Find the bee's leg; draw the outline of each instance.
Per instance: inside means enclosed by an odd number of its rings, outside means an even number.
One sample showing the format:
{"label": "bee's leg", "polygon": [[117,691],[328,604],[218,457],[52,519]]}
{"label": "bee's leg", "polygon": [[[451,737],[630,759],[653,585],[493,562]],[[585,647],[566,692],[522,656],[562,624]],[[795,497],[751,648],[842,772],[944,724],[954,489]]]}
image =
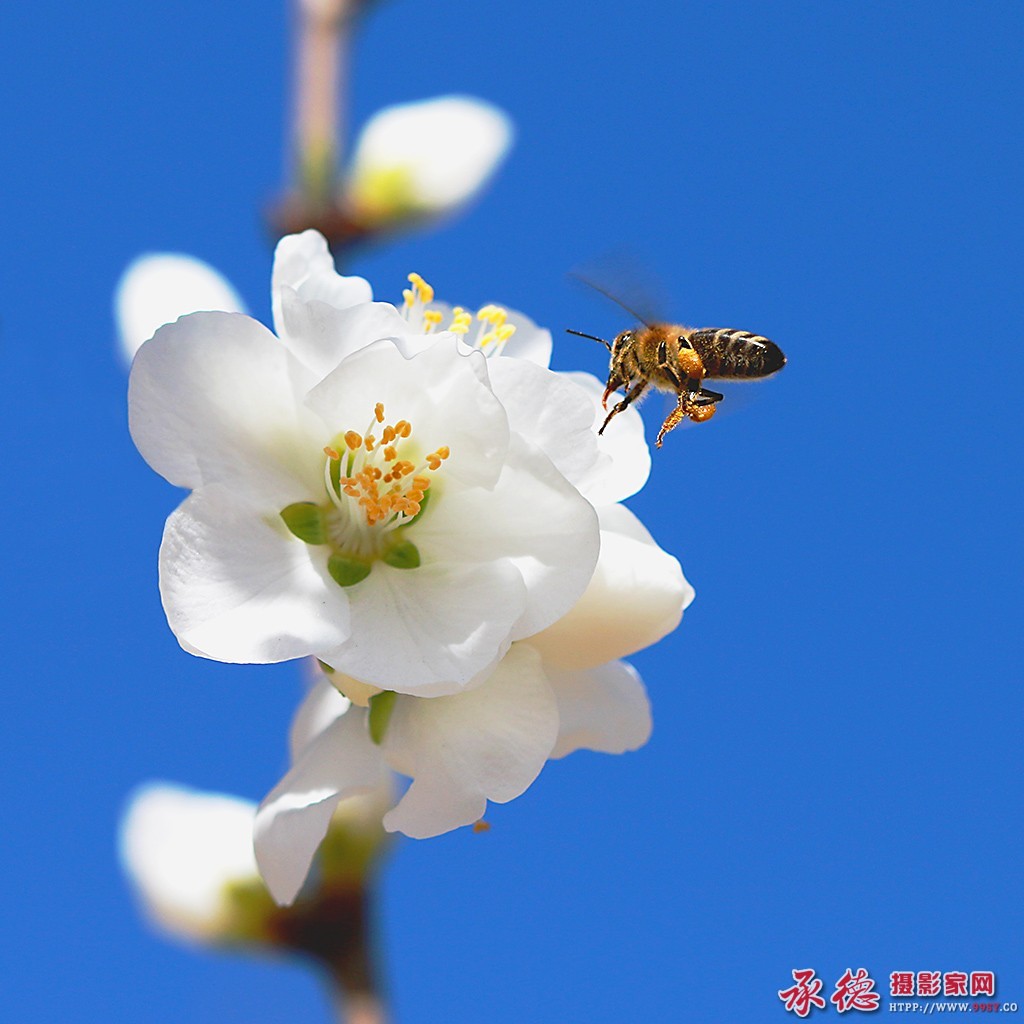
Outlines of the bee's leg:
{"label": "bee's leg", "polygon": [[612,418],[624,410],[644,392],[648,385],[647,381],[641,379],[626,391],[623,399],[618,402],[611,410],[597,433],[602,434]]}
{"label": "bee's leg", "polygon": [[677,426],[687,415],[687,408],[689,400],[688,394],[684,391],[679,396],[677,405],[665,419],[660,429],[655,442],[657,448],[662,447],[662,443],[665,436]]}

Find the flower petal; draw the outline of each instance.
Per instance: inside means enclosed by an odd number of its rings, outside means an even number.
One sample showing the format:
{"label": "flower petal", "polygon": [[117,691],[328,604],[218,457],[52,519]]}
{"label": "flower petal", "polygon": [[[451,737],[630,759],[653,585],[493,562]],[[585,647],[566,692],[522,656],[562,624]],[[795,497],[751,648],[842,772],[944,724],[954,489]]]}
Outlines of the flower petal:
{"label": "flower petal", "polygon": [[425,699],[399,696],[382,745],[391,766],[414,779],[398,805],[384,816],[384,828],[418,838],[433,836],[476,821],[483,815],[487,800],[505,803],[524,792],[540,772],[557,737],[557,706],[537,654],[526,645],[514,646],[483,685],[455,696]]}
{"label": "flower petal", "polygon": [[424,519],[410,531],[421,551],[440,561],[488,560],[509,559],[522,576],[527,588],[527,605],[513,632],[513,640],[529,636],[546,627],[570,610],[585,590],[597,560],[599,541],[595,511],[541,453],[514,436],[501,477],[493,491],[451,488],[443,494]]}
{"label": "flower petal", "polygon": [[132,437],[146,461],[170,482],[193,490],[205,483],[223,483],[277,510],[296,500],[318,495],[322,488],[324,428],[297,400],[315,381],[264,326],[240,314],[195,313],[164,327],[139,350],[132,367],[129,388],[129,420]]}
{"label": "flower petal", "polygon": [[255,852],[260,871],[274,899],[282,905],[291,904],[301,888],[315,853],[326,833],[336,807],[342,800],[360,793],[369,792],[387,784],[387,770],[381,751],[370,739],[364,709],[351,708],[314,738],[278,785],[268,794],[257,811],[254,832]]}
{"label": "flower petal", "polygon": [[540,367],[527,360],[503,357],[489,358],[488,367],[492,389],[507,411],[511,430],[542,450],[560,472],[573,484],[589,475],[599,457],[596,432],[592,429],[595,413],[588,392],[564,375]]}
{"label": "flower petal", "polygon": [[[280,297],[279,328],[281,335],[294,355],[320,378],[326,377],[346,357],[380,339],[392,340],[401,348],[405,338],[411,335],[410,327],[393,306],[387,303],[365,303],[340,310],[324,302],[306,300],[290,289],[284,289]],[[416,336],[416,343],[423,336]]]}
{"label": "flower petal", "polygon": [[[597,437],[599,456],[581,478],[572,480],[587,499],[597,506],[618,502],[638,492],[646,482],[651,468],[650,450],[645,440],[643,420],[635,406],[630,406],[613,419],[603,434]],[[600,402],[605,386],[597,378],[585,373],[567,373],[563,375],[584,389],[589,397],[596,414],[593,423],[595,434],[604,422],[607,415]]]}
{"label": "flower petal", "polygon": [[319,669],[315,669],[316,676],[315,681],[297,711],[289,731],[289,748],[292,761],[297,761],[305,749],[329,726],[348,710],[350,703],[325,677]]}
{"label": "flower petal", "polygon": [[282,314],[281,301],[286,291],[298,296],[302,301],[321,301],[339,310],[372,301],[372,289],[368,281],[358,276],[344,276],[338,274],[326,240],[318,231],[310,229],[301,233],[286,236],[279,241],[275,251],[272,275],[272,298],[275,329],[279,337],[288,341],[288,326]]}
{"label": "flower petal", "polygon": [[550,757],[560,758],[578,749],[586,749],[615,754],[637,749],[645,744],[650,736],[652,725],[650,705],[645,688],[637,672],[625,662],[612,662],[595,668],[574,672],[548,669],[548,675],[559,709],[559,738]]}
{"label": "flower petal", "polygon": [[352,429],[362,432],[373,420],[375,403],[383,403],[388,422],[406,419],[412,424],[413,435],[423,455],[447,445],[452,454],[444,464],[443,477],[482,487],[492,487],[500,474],[509,441],[508,419],[502,406],[490,390],[485,359],[479,352],[461,352],[456,338],[440,338],[431,347],[408,359],[390,342],[378,342],[351,355],[309,393],[307,403],[337,434]]}
{"label": "flower petal", "polygon": [[583,669],[618,659],[653,644],[677,627],[684,610],[693,599],[693,589],[684,578],[678,561],[659,547],[637,518],[625,506],[614,505],[599,509],[601,528],[601,549],[596,569],[584,595],[569,613],[529,641],[553,664],[566,669]]}
{"label": "flower petal", "polygon": [[184,254],[168,253],[154,253],[140,256],[128,266],[118,284],[115,297],[115,311],[122,349],[129,364],[142,344],[159,328],[193,312],[214,310],[245,313],[245,305],[228,281],[215,269],[201,260]]}
{"label": "flower petal", "polygon": [[349,636],[348,597],[310,556],[309,547],[289,534],[283,524],[266,521],[226,489],[213,485],[195,492],[168,518],[160,551],[160,590],[169,625],[187,650],[215,660],[237,663],[271,663],[308,655],[337,645]]}
{"label": "flower petal", "polygon": [[456,692],[500,659],[511,642],[511,631],[526,605],[526,594],[520,572],[505,561],[475,565],[423,565],[416,569],[397,569],[378,562],[366,579],[351,588],[351,633],[345,643],[320,655],[321,659],[337,670],[357,679],[400,692],[432,695]]}

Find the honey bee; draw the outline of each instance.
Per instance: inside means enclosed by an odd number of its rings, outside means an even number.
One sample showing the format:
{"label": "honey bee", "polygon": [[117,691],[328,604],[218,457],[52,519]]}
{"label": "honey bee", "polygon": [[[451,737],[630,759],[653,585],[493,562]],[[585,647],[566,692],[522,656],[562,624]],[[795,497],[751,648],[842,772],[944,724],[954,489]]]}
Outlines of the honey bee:
{"label": "honey bee", "polygon": [[745,331],[722,328],[692,328],[677,324],[648,321],[601,287],[585,281],[592,287],[614,301],[640,320],[643,326],[622,331],[611,341],[571,329],[568,333],[605,344],[611,355],[609,374],[602,402],[605,409],[612,392],[623,388],[625,396],[612,407],[599,431],[603,432],[613,418],[642,396],[649,387],[677,394],[677,404],[663,422],[655,443],[660,448],[666,435],[685,419],[700,423],[710,419],[725,396],[703,386],[704,379],[761,379],[776,373],[786,364],[786,358],[778,346],[765,337]]}

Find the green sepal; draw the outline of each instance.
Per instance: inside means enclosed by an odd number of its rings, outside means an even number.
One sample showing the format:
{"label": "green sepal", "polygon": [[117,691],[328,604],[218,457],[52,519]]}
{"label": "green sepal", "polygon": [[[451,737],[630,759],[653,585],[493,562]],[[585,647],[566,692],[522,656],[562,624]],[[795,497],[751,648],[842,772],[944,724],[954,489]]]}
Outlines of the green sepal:
{"label": "green sepal", "polygon": [[308,544],[319,545],[329,543],[323,509],[312,502],[296,502],[283,509],[280,514],[282,519],[289,530],[294,536]]}
{"label": "green sepal", "polygon": [[329,558],[327,568],[333,579],[342,587],[352,586],[362,581],[370,574],[371,566],[368,562],[335,554]]}
{"label": "green sepal", "polygon": [[370,737],[374,743],[378,745],[382,742],[392,715],[397,694],[392,691],[384,691],[370,698],[368,721]]}
{"label": "green sepal", "polygon": [[428,487],[423,493],[423,497],[419,502],[419,511],[413,517],[403,524],[397,529],[405,529],[417,521],[424,513],[432,495],[433,489]]}
{"label": "green sepal", "polygon": [[417,547],[408,540],[397,544],[381,555],[382,561],[393,567],[401,569],[410,569],[419,567],[421,563],[419,551]]}
{"label": "green sepal", "polygon": [[335,669],[324,661],[317,659],[318,666],[323,673],[327,675],[332,675],[335,673]]}

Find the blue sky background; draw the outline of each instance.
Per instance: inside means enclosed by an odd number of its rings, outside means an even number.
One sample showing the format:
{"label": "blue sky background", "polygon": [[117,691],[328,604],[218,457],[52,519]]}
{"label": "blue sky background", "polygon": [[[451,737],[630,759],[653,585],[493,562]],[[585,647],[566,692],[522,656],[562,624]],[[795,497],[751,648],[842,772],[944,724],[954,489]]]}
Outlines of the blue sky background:
{"label": "blue sky background", "polygon": [[[614,309],[568,285],[565,271],[612,247],[631,246],[668,284],[674,317],[747,328],[777,339],[791,360],[785,372],[735,415],[670,436],[633,508],[684,566],[699,595],[676,635],[635,659],[655,702],[655,736],[642,752],[618,758],[583,753],[549,766],[525,798],[491,810],[492,832],[401,843],[384,877],[381,921],[397,1018],[401,1023],[788,1019],[776,995],[794,968],[813,966],[830,987],[846,967],[867,967],[886,994],[891,970],[995,970],[1000,999],[1024,1003],[1021,750],[1021,212],[1021,5],[1010,3],[551,4],[547,2],[380,4],[357,43],[353,105],[357,124],[385,104],[457,91],[492,99],[515,118],[519,143],[490,194],[461,221],[368,255],[356,265],[386,298],[414,268],[455,302],[505,301],[556,331],[556,366],[603,372],[600,347],[559,334],[564,327],[611,334],[625,325]],[[302,968],[184,950],[151,933],[138,916],[115,859],[116,822],[128,791],[158,777],[260,798],[284,768],[284,731],[301,689],[299,667],[228,667],[186,656],[165,625],[156,588],[156,552],[164,518],[181,498],[137,457],[126,430],[125,375],[115,352],[110,296],[123,267],[142,250],[189,251],[220,267],[266,320],[271,255],[258,213],[282,182],[287,23],[282,2],[37,3],[3,5],[0,321],[5,499],[2,510],[6,678],[2,727],[4,841],[0,845],[5,1010],[11,1020],[265,1022],[327,1019],[320,988]],[[644,408],[651,437],[664,410],[656,398]]]}

